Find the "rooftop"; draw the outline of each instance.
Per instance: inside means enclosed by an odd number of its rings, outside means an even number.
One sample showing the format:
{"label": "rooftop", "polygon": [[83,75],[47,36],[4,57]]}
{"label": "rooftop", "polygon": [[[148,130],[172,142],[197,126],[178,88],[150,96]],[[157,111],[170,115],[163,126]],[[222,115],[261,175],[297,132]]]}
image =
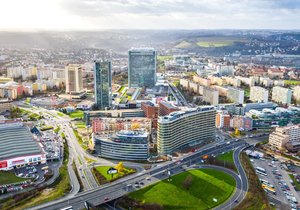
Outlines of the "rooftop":
{"label": "rooftop", "polygon": [[188,115],[211,110],[214,110],[214,106],[200,106],[202,107],[193,108],[189,108],[185,110],[173,112],[166,116],[160,117],[159,116],[159,121],[162,122],[169,122],[180,118]]}
{"label": "rooftop", "polygon": [[41,154],[41,151],[37,143],[37,142],[34,141],[32,136],[29,130],[24,126],[18,126],[20,127],[6,128],[1,128],[0,131],[0,160],[17,157],[19,156],[23,156],[35,154]]}
{"label": "rooftop", "polygon": [[158,102],[169,108],[170,109],[178,109],[180,108],[176,107],[169,103],[164,101],[160,101]]}

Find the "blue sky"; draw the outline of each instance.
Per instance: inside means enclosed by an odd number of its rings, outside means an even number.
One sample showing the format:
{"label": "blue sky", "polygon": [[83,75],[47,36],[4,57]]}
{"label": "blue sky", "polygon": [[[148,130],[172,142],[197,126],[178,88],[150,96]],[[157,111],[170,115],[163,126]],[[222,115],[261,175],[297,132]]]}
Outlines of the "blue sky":
{"label": "blue sky", "polygon": [[2,0],[0,4],[0,30],[88,30],[111,29],[300,29],[300,0],[192,0],[86,0]]}

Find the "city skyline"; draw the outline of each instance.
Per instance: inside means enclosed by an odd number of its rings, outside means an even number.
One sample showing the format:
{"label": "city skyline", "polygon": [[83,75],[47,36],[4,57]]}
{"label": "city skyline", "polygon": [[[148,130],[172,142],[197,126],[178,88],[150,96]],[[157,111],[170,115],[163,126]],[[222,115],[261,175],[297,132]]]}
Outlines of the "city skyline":
{"label": "city skyline", "polygon": [[32,0],[24,1],[16,0],[4,1],[1,3],[0,18],[4,20],[0,24],[0,30],[72,30],[134,29],[299,29],[300,24],[298,20],[300,17],[300,2],[288,0],[280,1],[269,0],[239,1],[225,0],[227,1],[213,0],[209,1],[205,0],[198,1],[192,0],[183,1],[179,0],[166,0],[153,2],[148,0],[137,1],[135,0],[117,0],[113,1],[101,0],[74,0],[76,1],[65,0],[42,1]]}

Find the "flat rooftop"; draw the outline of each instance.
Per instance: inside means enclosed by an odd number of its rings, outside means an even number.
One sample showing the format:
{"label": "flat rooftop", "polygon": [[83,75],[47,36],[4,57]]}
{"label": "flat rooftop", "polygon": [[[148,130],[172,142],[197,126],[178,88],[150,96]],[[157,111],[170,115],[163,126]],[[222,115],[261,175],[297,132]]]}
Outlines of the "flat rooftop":
{"label": "flat rooftop", "polygon": [[188,108],[184,110],[173,112],[166,116],[159,117],[159,122],[169,122],[180,118],[183,117],[187,116],[191,114],[213,110],[215,109],[214,106],[199,106],[201,107],[193,108]]}
{"label": "flat rooftop", "polygon": [[33,138],[29,130],[26,126],[18,126],[20,127],[5,128],[1,128],[0,131],[0,160],[3,160],[21,156],[40,154],[42,153],[40,148],[37,143]]}

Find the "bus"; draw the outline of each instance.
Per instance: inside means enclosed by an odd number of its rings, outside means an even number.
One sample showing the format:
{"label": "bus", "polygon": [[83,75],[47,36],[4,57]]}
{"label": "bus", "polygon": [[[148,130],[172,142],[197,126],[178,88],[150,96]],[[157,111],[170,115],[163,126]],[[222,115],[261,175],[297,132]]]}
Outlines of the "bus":
{"label": "bus", "polygon": [[59,210],[73,210],[73,207],[71,206],[66,207]]}
{"label": "bus", "polygon": [[274,187],[269,181],[261,179],[259,179],[261,183],[266,185],[272,188],[274,188]]}
{"label": "bus", "polygon": [[267,174],[260,171],[256,170],[256,173],[263,176],[267,176]]}
{"label": "bus", "polygon": [[261,172],[266,173],[265,169],[260,167],[256,167],[256,171],[260,171]]}
{"label": "bus", "polygon": [[44,170],[42,171],[47,170],[50,168],[47,166],[43,167],[42,166],[41,170]]}
{"label": "bus", "polygon": [[276,193],[275,189],[264,184],[262,184],[263,189],[267,192],[269,192],[275,195],[276,195]]}

